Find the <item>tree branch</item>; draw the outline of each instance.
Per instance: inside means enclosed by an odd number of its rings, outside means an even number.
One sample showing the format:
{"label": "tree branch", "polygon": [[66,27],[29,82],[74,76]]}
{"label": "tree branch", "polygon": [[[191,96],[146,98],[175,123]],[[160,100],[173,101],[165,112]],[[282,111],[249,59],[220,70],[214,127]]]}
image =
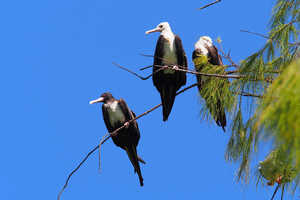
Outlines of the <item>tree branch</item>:
{"label": "tree branch", "polygon": [[98,165],[99,163],[98,169],[100,173],[101,171],[101,147],[103,143],[104,145],[104,142],[108,140],[110,137],[110,133],[106,133],[102,138],[98,146],[99,152],[99,156],[98,154],[99,158],[99,159],[98,163],[99,161]]}
{"label": "tree branch", "polygon": [[278,184],[272,196],[271,200],[273,200],[280,186],[280,184]]}
{"label": "tree branch", "polygon": [[234,75],[218,74],[214,74],[202,73],[200,72],[183,69],[182,68],[181,66],[177,66],[180,67],[176,69],[174,68],[169,66],[165,66],[155,65],[157,67],[162,68],[158,70],[146,77],[143,77],[132,71],[125,67],[118,64],[114,62],[113,63],[113,64],[122,69],[134,75],[143,80],[147,80],[149,78],[154,74],[161,70],[166,69],[172,69],[176,71],[180,71],[192,74],[198,75],[211,77],[226,78],[232,78],[237,79],[244,78],[247,76],[241,75]]}
{"label": "tree branch", "polygon": [[151,68],[154,66],[152,65],[148,66],[145,67],[141,68],[140,67],[140,71],[142,71],[146,69]]}
{"label": "tree branch", "polygon": [[259,33],[253,32],[246,30],[241,29],[240,31],[246,33],[248,33],[262,37],[266,39],[271,39],[269,37],[263,34]]}
{"label": "tree branch", "polygon": [[201,10],[213,5],[217,3],[221,2],[221,0],[216,0],[216,1],[208,4],[197,9],[200,10]]}
{"label": "tree branch", "polygon": [[285,185],[286,184],[283,184],[281,196],[281,200],[283,200],[284,193]]}
{"label": "tree branch", "polygon": [[95,149],[92,149],[80,163],[68,176],[67,180],[66,180],[65,184],[61,190],[58,195],[57,200],[60,200],[60,197],[64,191],[67,186],[69,181],[71,177],[82,165],[89,157],[90,155],[96,151],[99,147],[100,146],[96,146],[96,147],[93,148]]}
{"label": "tree branch", "polygon": [[230,53],[229,51],[227,55],[223,50],[222,44],[219,42],[220,49],[219,47],[218,49],[219,53],[220,51],[222,56],[223,57],[231,63],[231,66],[236,67],[238,69],[241,67],[233,61],[230,55]]}
{"label": "tree branch", "polygon": [[[162,68],[157,70],[153,73],[145,77],[141,76],[138,74],[132,71],[125,67],[118,64],[114,62],[111,64],[113,64],[118,67],[136,76],[142,80],[146,80],[153,76],[153,74],[155,74],[160,71],[167,68],[167,66],[163,66]],[[148,65],[147,67],[149,67]]]}
{"label": "tree branch", "polygon": [[[89,157],[92,154],[98,149],[99,149],[99,170],[100,168],[100,151],[101,145],[105,143],[110,137],[118,135],[120,130],[121,130],[126,127],[124,125],[115,130],[111,133],[106,133],[102,138],[100,142],[100,144],[95,147],[89,152],[75,169],[69,174],[63,187],[59,193],[57,199],[58,200],[60,200],[60,198],[62,194],[68,185],[69,181],[72,176],[82,165]],[[134,118],[126,122],[130,123],[146,115],[160,107],[163,104],[161,103],[153,107],[145,112]],[[189,89],[194,87],[198,85],[198,83],[195,83],[183,89],[176,93],[176,96],[184,92]]]}
{"label": "tree branch", "polygon": [[263,98],[263,96],[249,93],[243,92],[238,95],[250,97]]}

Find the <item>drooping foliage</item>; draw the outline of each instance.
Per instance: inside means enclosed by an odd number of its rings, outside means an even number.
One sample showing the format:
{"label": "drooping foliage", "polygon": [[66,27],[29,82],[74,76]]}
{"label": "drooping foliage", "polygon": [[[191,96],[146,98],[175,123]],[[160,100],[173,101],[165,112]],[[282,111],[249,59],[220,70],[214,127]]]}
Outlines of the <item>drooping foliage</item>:
{"label": "drooping foliage", "polygon": [[[217,116],[221,110],[225,110],[229,112],[233,109],[234,102],[237,95],[233,93],[230,89],[230,82],[225,78],[208,77],[204,76],[198,76],[198,82],[201,81],[201,88],[199,91],[199,93],[203,100],[204,100],[202,105],[204,105],[201,111],[202,117],[211,120],[214,118],[211,116]],[[217,74],[226,75],[226,66],[216,66],[209,63],[207,57],[203,55],[198,55],[200,56],[193,60],[195,67],[196,71],[207,74]]]}
{"label": "drooping foliage", "polygon": [[[247,178],[249,174],[251,156],[254,152],[259,151],[258,145],[266,141],[265,138],[273,142],[275,150],[260,165],[260,175],[270,182],[281,176],[286,183],[293,183],[298,184],[300,175],[300,65],[299,50],[300,46],[299,37],[300,15],[300,0],[277,0],[270,22],[270,30],[266,37],[266,44],[256,52],[241,62],[238,72],[243,78],[233,80],[231,83],[231,90],[238,94],[249,93],[263,96],[260,98],[256,98],[250,101],[245,104],[245,97],[237,97],[236,109],[233,109],[232,136],[229,141],[226,153],[226,158],[231,161],[240,162],[240,167],[238,173],[238,178]],[[252,112],[242,112],[243,108],[250,105]],[[280,156],[273,155],[280,150]]]}

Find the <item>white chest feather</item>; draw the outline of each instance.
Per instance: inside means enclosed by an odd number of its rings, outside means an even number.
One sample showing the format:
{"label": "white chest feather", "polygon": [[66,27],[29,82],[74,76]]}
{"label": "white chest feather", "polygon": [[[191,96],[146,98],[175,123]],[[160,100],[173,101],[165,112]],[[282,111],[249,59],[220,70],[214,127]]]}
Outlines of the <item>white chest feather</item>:
{"label": "white chest feather", "polygon": [[122,111],[117,101],[111,103],[109,104],[104,105],[107,107],[109,120],[112,125],[113,125],[120,122],[123,123],[124,123],[126,119],[125,120],[125,116]]}
{"label": "white chest feather", "polygon": [[[168,40],[164,43],[164,52],[163,61],[163,65],[173,66],[178,64],[177,56],[176,54],[175,37],[173,36],[174,37],[169,37],[165,38]],[[171,69],[167,69],[163,71],[165,72],[163,73],[170,74],[175,73],[175,71]]]}

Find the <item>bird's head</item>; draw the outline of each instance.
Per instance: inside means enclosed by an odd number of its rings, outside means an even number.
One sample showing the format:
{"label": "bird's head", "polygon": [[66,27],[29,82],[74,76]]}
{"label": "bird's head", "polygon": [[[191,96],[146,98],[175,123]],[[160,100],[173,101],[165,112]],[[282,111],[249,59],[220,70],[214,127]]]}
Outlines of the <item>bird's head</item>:
{"label": "bird's head", "polygon": [[107,92],[105,93],[103,93],[98,99],[90,101],[89,103],[91,104],[103,102],[104,103],[106,103],[113,100],[114,99],[111,93]]}
{"label": "bird's head", "polygon": [[206,55],[208,52],[206,48],[209,47],[211,47],[213,45],[212,40],[209,36],[202,36],[202,38],[201,36],[197,42],[196,42],[194,46],[195,48],[195,50],[199,50],[201,53],[202,54]]}
{"label": "bird's head", "polygon": [[207,46],[212,46],[213,43],[211,38],[208,36],[202,36],[202,38],[201,36],[199,40],[203,42],[203,43],[209,45]]}
{"label": "bird's head", "polygon": [[157,25],[157,27],[151,30],[146,31],[145,33],[147,34],[155,32],[162,32],[160,33],[167,32],[171,32],[171,28],[168,22],[161,22],[161,23]]}

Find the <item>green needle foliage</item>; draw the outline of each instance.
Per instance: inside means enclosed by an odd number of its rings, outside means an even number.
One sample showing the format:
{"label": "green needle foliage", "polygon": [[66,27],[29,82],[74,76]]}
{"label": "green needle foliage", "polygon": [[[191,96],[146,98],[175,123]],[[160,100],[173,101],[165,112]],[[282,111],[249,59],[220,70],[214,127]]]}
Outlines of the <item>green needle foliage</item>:
{"label": "green needle foliage", "polygon": [[284,71],[267,90],[267,92],[263,100],[257,110],[257,114],[254,130],[261,135],[268,138],[273,138],[276,146],[281,149],[284,158],[288,158],[289,162],[288,165],[295,165],[295,169],[299,175],[300,173],[300,58],[287,67]]}
{"label": "green needle foliage", "polygon": [[[233,93],[230,89],[230,82],[225,78],[198,76],[198,78],[202,78],[197,80],[201,82],[201,90],[199,90],[199,93],[205,102],[202,104],[204,105],[201,112],[204,118],[210,119],[215,118],[212,116],[217,116],[219,112],[225,109],[228,112],[232,110],[234,104],[235,98],[237,95]],[[210,74],[219,74],[226,75],[226,66],[216,66],[209,64],[206,56],[201,55],[193,60],[196,71],[203,73]]]}
{"label": "green needle foliage", "polygon": [[[233,73],[238,76],[232,79],[215,77],[210,77],[197,75],[198,82],[201,81],[201,87],[199,93],[203,101],[203,107],[200,113],[206,118],[213,119],[219,111],[218,102],[222,102],[221,109],[225,109],[228,114],[232,117],[231,130],[231,136],[228,143],[225,157],[228,161],[241,163],[237,174],[239,179],[248,180],[251,168],[251,158],[253,154],[259,151],[258,144],[273,142],[274,147],[264,161],[260,162],[259,167],[255,166],[258,176],[258,180],[266,180],[270,186],[277,182],[281,186],[283,194],[285,185],[298,185],[300,178],[300,49],[299,33],[300,19],[300,0],[276,0],[269,26],[270,30],[267,35],[263,36],[267,40],[264,46],[241,62],[240,65],[233,65],[236,69]],[[200,56],[193,60],[196,71],[208,74],[219,74],[226,75],[228,72],[228,66],[214,66],[209,64],[206,56]],[[253,98],[243,97],[245,94]]]}
{"label": "green needle foliage", "polygon": [[[258,144],[265,142],[265,137],[274,143],[275,150],[260,165],[259,175],[273,184],[280,175],[283,183],[292,183],[299,184],[300,174],[300,65],[299,50],[300,46],[299,37],[300,15],[300,0],[277,0],[270,22],[270,30],[266,37],[266,44],[260,49],[241,62],[238,72],[243,78],[232,80],[230,88],[231,92],[240,94],[247,93],[262,95],[262,98],[253,98],[249,101],[246,97],[236,97],[234,101],[226,101],[234,104],[236,109],[232,109],[233,122],[232,123],[232,134],[228,144],[225,156],[227,160],[235,162],[240,162],[240,167],[238,173],[238,179],[243,178],[247,180],[249,174],[250,168],[251,155],[258,150]],[[250,107],[249,112],[245,112],[246,105]]]}
{"label": "green needle foliage", "polygon": [[264,177],[268,181],[268,185],[272,185],[276,182],[279,184],[286,184],[292,181],[296,176],[296,172],[295,167],[293,167],[283,151],[278,149],[273,151],[267,156],[265,160],[260,162],[259,165],[258,169],[260,173],[260,176]]}

